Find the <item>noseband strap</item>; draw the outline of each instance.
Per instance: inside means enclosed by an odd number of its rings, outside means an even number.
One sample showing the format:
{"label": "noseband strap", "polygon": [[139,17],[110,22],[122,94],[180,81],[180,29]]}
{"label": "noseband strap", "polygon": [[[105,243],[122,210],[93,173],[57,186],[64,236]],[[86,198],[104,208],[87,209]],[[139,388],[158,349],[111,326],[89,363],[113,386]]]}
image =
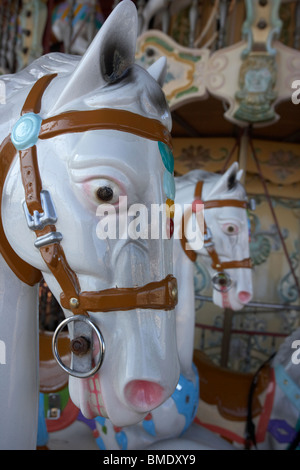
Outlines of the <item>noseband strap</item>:
{"label": "noseband strap", "polygon": [[[171,137],[169,132],[159,121],[140,116],[125,110],[98,109],[100,110],[66,112],[44,120],[38,116],[44,91],[57,74],[44,76],[37,81],[31,89],[22,109],[20,121],[16,124],[11,135],[6,138],[0,148],[1,165],[0,190],[0,203],[2,196],[3,186],[11,163],[16,154],[16,148],[19,148],[21,175],[25,193],[25,201],[24,208],[29,227],[36,233],[35,247],[39,248],[42,258],[56,279],[62,289],[61,302],[63,307],[72,310],[73,314],[88,315],[88,311],[97,312],[104,312],[120,310],[143,309],[159,309],[170,310],[174,309],[177,303],[177,281],[171,274],[159,282],[152,282],[142,287],[126,288],[113,288],[95,292],[81,292],[79,281],[76,274],[68,264],[64,251],[60,243],[62,236],[55,228],[56,216],[50,194],[43,190],[38,164],[37,153],[35,142],[39,139],[46,139],[66,133],[82,132],[98,129],[112,129],[135,134],[148,139],[161,141],[171,147]],[[10,267],[23,282],[32,285],[36,284],[42,277],[40,272],[19,258],[11,248],[5,236],[1,217],[0,231],[1,237],[0,250]],[[18,136],[22,140],[24,134],[28,139],[27,132],[23,131],[26,126],[32,134],[32,143],[27,139],[25,149],[21,145],[16,147],[15,141]]]}
{"label": "noseband strap", "polygon": [[[204,216],[204,245],[212,261],[211,267],[218,272],[222,272],[227,269],[246,268],[252,269],[252,263],[251,258],[246,258],[242,260],[236,260],[221,262],[220,260],[213,241],[211,232],[208,229],[205,219],[205,213]],[[199,200],[204,207],[204,212],[208,209],[216,208],[233,207],[247,209],[248,205],[247,201],[242,201],[234,199],[215,200],[203,201],[202,197],[203,181],[199,181],[196,186],[194,196],[196,201]],[[182,229],[181,244],[186,254],[192,262],[196,262],[197,255],[193,250],[187,249],[188,243],[184,234],[184,216],[182,219]]]}

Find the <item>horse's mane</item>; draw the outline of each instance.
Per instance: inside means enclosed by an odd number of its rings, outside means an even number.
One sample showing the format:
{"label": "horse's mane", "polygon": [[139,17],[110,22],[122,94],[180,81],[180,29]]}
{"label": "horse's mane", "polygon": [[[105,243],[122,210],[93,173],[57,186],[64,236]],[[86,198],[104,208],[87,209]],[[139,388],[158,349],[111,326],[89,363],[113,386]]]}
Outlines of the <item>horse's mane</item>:
{"label": "horse's mane", "polygon": [[14,94],[18,93],[26,88],[33,85],[38,79],[47,74],[59,73],[60,74],[69,74],[74,70],[81,57],[79,56],[71,55],[60,53],[51,53],[40,57],[18,73],[3,75],[1,77],[1,81],[5,82],[6,94],[6,101],[8,102],[3,104],[0,109],[6,106],[12,98]]}
{"label": "horse's mane", "polygon": [[[132,64],[121,78],[113,83],[105,84],[67,104],[60,112],[72,110],[84,110],[107,107],[117,109],[124,109],[148,117],[159,120],[170,130],[171,126],[170,112],[163,92],[160,86],[149,73],[137,64]],[[33,84],[44,75],[56,73],[61,80],[56,82],[56,78],[50,85],[51,89],[51,96],[46,96],[41,111],[42,117],[48,117],[47,113],[63,89],[70,76],[82,58],[77,56],[59,53],[50,53],[39,58],[18,73],[0,76],[5,86],[5,103],[0,105],[0,126],[5,126],[10,119],[14,120],[18,115],[26,97]],[[54,82],[59,83],[57,87]]]}

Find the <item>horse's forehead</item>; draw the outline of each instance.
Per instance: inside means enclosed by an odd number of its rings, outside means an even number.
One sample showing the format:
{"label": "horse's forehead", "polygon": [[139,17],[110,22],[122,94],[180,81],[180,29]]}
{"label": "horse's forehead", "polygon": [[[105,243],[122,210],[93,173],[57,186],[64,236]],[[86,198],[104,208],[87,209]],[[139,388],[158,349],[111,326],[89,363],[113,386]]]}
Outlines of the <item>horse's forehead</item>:
{"label": "horse's forehead", "polygon": [[[170,131],[171,129],[171,116],[165,96],[159,84],[152,78],[148,72],[137,65],[134,65],[129,69],[124,77],[116,83],[105,86],[101,86],[69,103],[60,109],[59,112],[78,110],[87,110],[104,108],[125,110],[150,118],[158,120]],[[51,115],[51,110],[54,100],[58,99],[60,91],[63,89],[68,80],[67,76],[62,77],[58,76],[58,79],[54,80],[50,87],[48,92],[46,91],[44,103],[41,112],[47,117]]]}
{"label": "horse's forehead", "polygon": [[163,167],[157,142],[148,140],[136,135],[121,131],[109,130],[94,130],[79,134],[73,134],[66,136],[68,140],[66,156],[68,160],[68,165],[69,169],[78,169],[93,168],[106,164],[114,167],[118,166],[118,161],[125,168],[130,169],[136,173],[140,171],[146,172],[151,170],[153,173],[160,172]]}

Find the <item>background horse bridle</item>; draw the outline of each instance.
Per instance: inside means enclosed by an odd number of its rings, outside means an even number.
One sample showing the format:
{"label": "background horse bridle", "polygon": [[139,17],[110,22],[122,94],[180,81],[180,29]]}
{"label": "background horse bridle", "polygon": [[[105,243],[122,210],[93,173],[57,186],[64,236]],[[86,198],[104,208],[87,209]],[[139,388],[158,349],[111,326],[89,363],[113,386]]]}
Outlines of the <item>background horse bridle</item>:
{"label": "background horse bridle", "polygon": [[[43,120],[39,115],[43,93],[56,74],[42,76],[32,87],[25,101],[20,118],[14,126],[11,134],[2,143],[0,149],[1,170],[0,187],[0,204],[7,174],[16,152],[19,151],[20,168],[25,195],[25,201],[23,205],[28,226],[36,235],[35,245],[39,250],[44,261],[62,289],[60,297],[61,305],[77,316],[89,317],[88,312],[106,312],[123,310],[145,309],[173,310],[177,303],[177,280],[170,274],[160,281],[152,282],[141,287],[125,288],[113,288],[97,291],[82,292],[77,275],[71,268],[60,243],[64,236],[55,229],[57,217],[50,193],[43,189],[38,163],[36,142],[40,139],[48,139],[58,135],[100,129],[111,129],[132,133],[151,140],[163,142],[171,148],[171,137],[169,132],[158,120],[147,118],[125,110],[103,108],[95,110],[65,112]],[[2,217],[0,217],[0,232],[1,236],[0,251],[13,272],[26,284],[33,285],[40,281],[42,276],[40,272],[18,257],[11,247],[5,235],[2,223]],[[84,373],[79,377],[94,375],[95,369],[88,375]],[[93,329],[98,328],[87,318]],[[57,335],[61,328],[62,323],[57,330]],[[66,368],[67,372],[72,373],[70,369]]]}
{"label": "background horse bridle", "polygon": [[[202,199],[203,181],[199,181],[196,185],[194,195],[194,200],[192,208],[192,212],[196,210],[196,205],[200,206],[204,209],[203,218],[204,233],[203,234],[204,243],[203,244],[212,262],[211,267],[218,272],[212,278],[213,287],[217,290],[223,292],[227,292],[232,285],[231,279],[229,275],[226,271],[227,269],[246,268],[252,268],[251,258],[246,258],[242,260],[221,261],[215,247],[212,234],[205,221],[205,211],[213,208],[232,207],[241,208],[246,210],[248,207],[248,201],[244,200],[229,199],[211,200],[205,201]],[[184,251],[191,261],[195,262],[197,257],[196,252],[190,248],[188,250],[188,243],[184,233],[184,216],[182,220],[181,244]]]}

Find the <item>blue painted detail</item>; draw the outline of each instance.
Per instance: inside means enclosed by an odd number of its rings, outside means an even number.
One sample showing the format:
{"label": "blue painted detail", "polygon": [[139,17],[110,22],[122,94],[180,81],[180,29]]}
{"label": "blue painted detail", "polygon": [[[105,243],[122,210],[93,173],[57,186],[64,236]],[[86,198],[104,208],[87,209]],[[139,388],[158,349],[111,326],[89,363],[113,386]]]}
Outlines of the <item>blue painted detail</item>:
{"label": "blue painted detail", "polygon": [[44,408],[44,394],[40,392],[39,396],[39,400],[38,419],[38,423],[37,442],[37,446],[41,447],[47,445],[49,437],[46,425],[45,415]]}
{"label": "blue painted detail", "polygon": [[167,170],[164,172],[163,181],[163,185],[164,191],[166,195],[169,199],[174,200],[175,198],[175,183],[173,175]]}
{"label": "blue painted detail", "polygon": [[172,151],[170,149],[165,143],[158,141],[158,144],[160,152],[165,168],[171,173],[173,173],[174,169],[174,159]]}
{"label": "blue painted detail", "polygon": [[99,416],[98,416],[94,419],[102,426],[106,425],[105,424],[106,418]]}
{"label": "blue painted detail", "polygon": [[36,144],[39,134],[42,121],[42,118],[38,115],[34,113],[27,113],[22,116],[16,123],[12,129],[11,138],[13,144],[17,150],[23,150],[31,147]]}
{"label": "blue painted detail", "polygon": [[276,439],[276,441],[282,444],[287,443],[291,443],[293,440],[296,434],[296,430],[288,423],[284,420],[280,419],[271,419],[268,424],[268,430],[272,436]]}
{"label": "blue painted detail", "polygon": [[287,397],[300,413],[300,389],[296,383],[293,380],[286,372],[283,366],[279,364],[275,368],[275,376],[276,382]]}
{"label": "blue painted detail", "polygon": [[[97,444],[100,450],[106,450],[106,448],[103,439],[99,436],[95,438]],[[101,427],[103,427],[105,426],[106,418],[100,416],[96,416],[98,417],[94,418],[95,421],[100,424]]]}
{"label": "blue painted detail", "polygon": [[96,442],[100,450],[106,450],[106,448],[104,442],[100,436],[96,438]]}
{"label": "blue painted detail", "polygon": [[153,420],[146,420],[144,419],[142,423],[143,427],[147,433],[153,436],[156,436],[155,426]]}
{"label": "blue painted detail", "polygon": [[119,431],[121,432],[117,432],[115,435],[116,440],[120,448],[120,450],[127,450],[128,444],[127,436],[126,435],[124,431]]}
{"label": "blue painted detail", "polygon": [[182,433],[184,433],[194,420],[196,415],[197,410],[199,401],[199,377],[197,369],[193,363],[193,370],[195,374],[195,380],[193,381],[187,379],[181,374],[177,385],[175,390],[172,395],[172,399],[174,400],[179,414],[184,414],[186,422]]}

